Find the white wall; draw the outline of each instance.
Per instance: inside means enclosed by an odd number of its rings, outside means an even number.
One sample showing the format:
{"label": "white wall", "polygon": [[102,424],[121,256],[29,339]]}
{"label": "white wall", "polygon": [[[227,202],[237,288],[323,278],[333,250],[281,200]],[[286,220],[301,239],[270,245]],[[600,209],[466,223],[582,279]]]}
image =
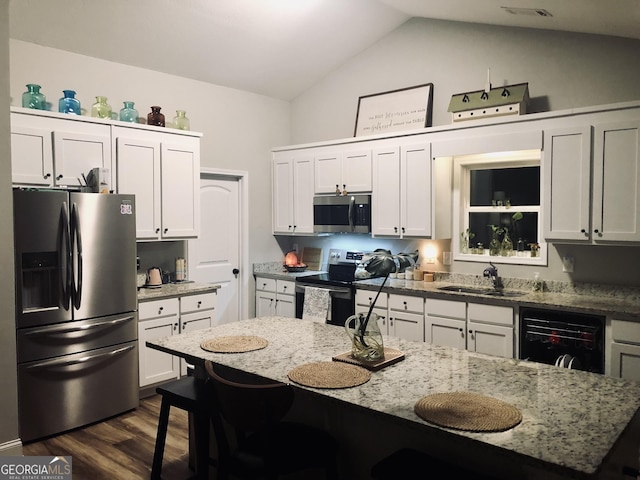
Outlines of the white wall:
{"label": "white wall", "polygon": [[493,87],[528,82],[534,111],[557,110],[640,99],[640,41],[609,37],[518,28],[500,27],[413,18],[331,74],[292,102],[292,143],[298,144],[353,136],[358,97],[430,82],[434,84],[433,126],[451,124],[447,109],[452,95],[484,88],[488,68],[490,68]]}
{"label": "white wall", "polygon": [[11,54],[10,73],[11,105],[20,107],[22,94],[27,83],[39,84],[55,112],[63,89],[75,90],[84,110],[89,112],[97,94],[106,96],[114,111],[119,111],[125,100],[133,100],[141,116],[146,117],[151,105],[160,105],[168,123],[173,118],[176,109],[185,109],[191,122],[191,129],[203,133],[201,148],[201,167],[249,171],[249,214],[251,219],[249,237],[250,263],[280,258],[281,252],[271,234],[271,160],[270,149],[275,146],[290,143],[289,103],[284,101],[189,79],[93,58],[12,39],[9,44]]}
{"label": "white wall", "polygon": [[0,231],[0,269],[3,273],[0,285],[0,343],[0,413],[0,455],[14,455],[22,453],[18,440],[16,370],[15,321],[15,301],[13,273],[14,269],[13,244],[13,232],[10,149],[9,105],[8,99],[9,85],[9,53],[8,42],[9,36],[8,1],[0,0],[0,73],[0,124],[0,206],[0,224],[4,226]]}
{"label": "white wall", "polygon": [[[527,29],[488,26],[413,18],[345,64],[292,102],[292,143],[297,144],[353,137],[358,97],[429,82],[434,84],[433,126],[451,124],[447,110],[451,95],[484,88],[487,68],[491,68],[492,85],[498,86],[529,82],[532,111],[559,110],[640,99],[640,41],[627,39]],[[533,270],[540,271],[543,279],[563,281],[579,281],[640,286],[640,271],[626,267],[640,264],[640,247],[556,246],[549,247],[549,267],[500,266],[500,274],[506,277],[533,278]],[[392,241],[381,239],[364,239],[359,235],[293,240],[280,237],[282,248],[287,251],[295,240],[301,246],[308,245],[339,248],[356,248],[360,249],[389,248],[395,253],[423,248],[427,241]],[[480,274],[484,266],[478,263],[454,262],[451,272]],[[561,258],[564,254],[575,257],[575,273],[563,273]],[[435,271],[448,268],[437,263]],[[445,243],[439,242],[439,248],[447,248]]]}

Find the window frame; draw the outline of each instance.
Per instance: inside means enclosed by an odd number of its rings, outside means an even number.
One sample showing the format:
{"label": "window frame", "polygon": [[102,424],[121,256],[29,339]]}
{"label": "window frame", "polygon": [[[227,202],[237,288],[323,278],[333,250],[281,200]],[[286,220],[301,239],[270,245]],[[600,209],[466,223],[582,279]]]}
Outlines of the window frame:
{"label": "window frame", "polygon": [[[489,260],[493,263],[546,266],[548,262],[548,248],[543,236],[543,207],[542,203],[543,195],[542,183],[540,184],[540,204],[536,206],[470,206],[470,170],[480,170],[504,168],[514,168],[535,166],[542,167],[542,153],[540,149],[508,152],[501,152],[452,156],[453,168],[453,208],[454,216],[452,223],[452,243],[453,257],[455,261],[463,261],[487,263]],[[461,232],[465,231],[468,226],[469,214],[475,212],[490,212],[509,213],[518,211],[538,213],[537,225],[539,250],[539,257],[497,256],[490,256],[486,245],[484,254],[462,253],[461,248]],[[540,183],[542,182],[542,175],[540,175]]]}

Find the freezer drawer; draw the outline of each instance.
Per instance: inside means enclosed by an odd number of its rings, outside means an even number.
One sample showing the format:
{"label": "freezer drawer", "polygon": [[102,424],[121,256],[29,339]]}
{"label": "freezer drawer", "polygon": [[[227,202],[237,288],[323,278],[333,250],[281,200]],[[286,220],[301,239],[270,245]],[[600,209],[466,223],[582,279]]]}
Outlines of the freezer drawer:
{"label": "freezer drawer", "polygon": [[42,327],[35,327],[17,330],[17,349],[18,363],[21,363],[71,354],[122,343],[137,339],[137,329],[136,312],[130,312],[125,314],[102,317],[89,320],[68,322]]}
{"label": "freezer drawer", "polygon": [[18,365],[19,423],[20,435],[23,443],[98,421],[134,408],[138,407],[138,357],[137,340],[126,343],[72,355]]}

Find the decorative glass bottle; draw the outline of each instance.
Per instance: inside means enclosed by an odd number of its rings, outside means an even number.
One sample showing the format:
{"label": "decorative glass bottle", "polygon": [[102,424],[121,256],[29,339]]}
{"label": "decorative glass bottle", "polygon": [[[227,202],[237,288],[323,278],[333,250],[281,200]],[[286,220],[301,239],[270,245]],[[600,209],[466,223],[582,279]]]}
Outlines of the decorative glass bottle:
{"label": "decorative glass bottle", "polygon": [[190,122],[186,115],[186,111],[182,110],[176,110],[176,115],[173,119],[173,124],[174,128],[182,130],[190,130]]}
{"label": "decorative glass bottle", "polygon": [[59,112],[72,114],[81,115],[81,105],[79,100],[75,98],[76,91],[71,90],[63,90],[64,96],[59,99]]}
{"label": "decorative glass bottle", "polygon": [[111,119],[112,108],[107,101],[107,97],[103,96],[96,96],[96,103],[93,103],[91,113],[92,117],[107,119]]}
{"label": "decorative glass bottle", "polygon": [[503,239],[501,245],[501,255],[504,256],[512,256],[513,254],[513,243],[510,238],[508,232],[505,228],[505,231]]}
{"label": "decorative glass bottle", "polygon": [[124,106],[119,113],[119,117],[120,121],[136,123],[138,122],[138,111],[134,107],[134,101],[123,101]]}
{"label": "decorative glass bottle", "polygon": [[164,114],[160,113],[161,107],[157,106],[151,106],[151,112],[147,116],[147,124],[150,125],[165,127],[165,118]]}
{"label": "decorative glass bottle", "polygon": [[43,110],[47,109],[46,108],[46,100],[45,95],[40,92],[41,86],[36,84],[26,84],[27,91],[22,94],[22,107],[27,108]]}
{"label": "decorative glass bottle", "polygon": [[492,238],[489,244],[489,256],[496,256],[500,255],[501,249],[501,244],[498,238],[501,229],[494,225],[490,225],[492,229]]}

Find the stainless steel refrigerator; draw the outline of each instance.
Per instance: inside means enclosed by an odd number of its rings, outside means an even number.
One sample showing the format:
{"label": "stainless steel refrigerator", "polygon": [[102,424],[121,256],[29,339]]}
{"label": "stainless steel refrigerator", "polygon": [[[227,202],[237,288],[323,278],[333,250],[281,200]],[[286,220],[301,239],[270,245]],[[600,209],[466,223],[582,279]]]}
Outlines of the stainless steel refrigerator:
{"label": "stainless steel refrigerator", "polygon": [[22,441],[27,442],[94,422],[134,408],[138,405],[138,372],[135,217],[134,196],[71,192],[55,190],[32,190],[14,189],[14,215],[19,426]]}

